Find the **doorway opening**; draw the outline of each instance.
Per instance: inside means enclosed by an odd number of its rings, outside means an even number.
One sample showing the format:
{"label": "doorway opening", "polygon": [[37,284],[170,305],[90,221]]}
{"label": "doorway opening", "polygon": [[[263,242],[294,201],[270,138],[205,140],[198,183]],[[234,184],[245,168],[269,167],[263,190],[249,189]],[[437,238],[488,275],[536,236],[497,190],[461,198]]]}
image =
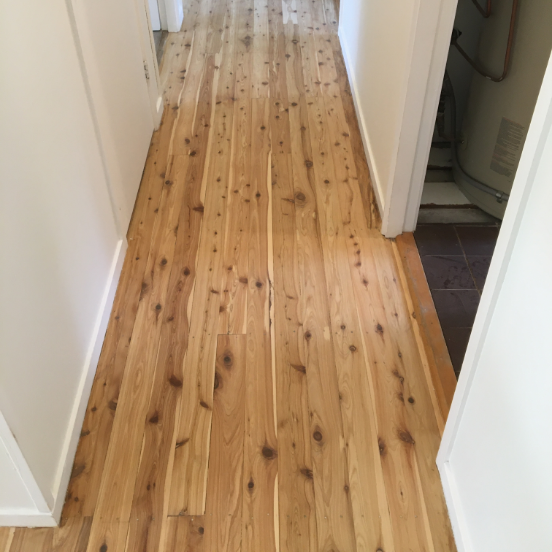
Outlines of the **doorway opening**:
{"label": "doorway opening", "polygon": [[163,29],[162,26],[159,4],[158,0],[148,0],[148,5],[150,20],[154,41],[155,52],[158,65],[160,65],[164,50],[164,46],[168,36],[168,31]]}
{"label": "doorway opening", "polygon": [[158,66],[160,67],[163,56],[165,44],[168,37],[168,31],[159,29],[153,31],[154,42],[156,57]]}
{"label": "doorway opening", "polygon": [[414,233],[424,271],[455,372],[458,377],[504,214],[552,47],[552,38],[548,23],[552,17],[552,4],[546,0],[523,2],[516,0],[459,0],[454,25],[435,125],[416,229]]}

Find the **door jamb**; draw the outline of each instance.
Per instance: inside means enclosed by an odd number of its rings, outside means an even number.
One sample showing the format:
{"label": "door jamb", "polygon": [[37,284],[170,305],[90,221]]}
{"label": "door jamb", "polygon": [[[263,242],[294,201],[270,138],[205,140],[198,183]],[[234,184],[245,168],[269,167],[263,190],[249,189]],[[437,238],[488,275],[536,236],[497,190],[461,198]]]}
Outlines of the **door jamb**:
{"label": "door jamb", "polygon": [[401,125],[395,174],[387,192],[385,211],[382,215],[382,233],[388,237],[395,237],[403,232],[415,229],[436,116],[458,0],[421,0],[413,38],[413,49],[406,92],[405,108]]}
{"label": "door jamb", "polygon": [[180,32],[184,17],[182,0],[158,0],[159,11],[162,30],[166,30],[169,32]]}
{"label": "door jamb", "polygon": [[416,226],[432,140],[437,112],[450,44],[450,38],[452,33],[458,0],[440,0],[440,4],[434,43],[429,64],[429,70],[426,89],[416,147],[416,151],[412,169],[409,189],[403,224],[403,231],[414,231]]}
{"label": "door jamb", "polygon": [[142,55],[144,62],[144,70],[146,74],[147,84],[153,122],[155,130],[159,128],[161,121],[164,107],[158,66],[148,4],[147,0],[135,0],[135,5],[141,45]]}

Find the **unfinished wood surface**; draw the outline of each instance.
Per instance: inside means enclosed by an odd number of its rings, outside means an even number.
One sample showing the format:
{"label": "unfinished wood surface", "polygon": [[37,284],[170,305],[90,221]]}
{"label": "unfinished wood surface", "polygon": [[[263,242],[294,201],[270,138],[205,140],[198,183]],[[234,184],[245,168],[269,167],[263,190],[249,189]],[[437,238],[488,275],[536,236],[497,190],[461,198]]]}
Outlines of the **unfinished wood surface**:
{"label": "unfinished wood surface", "polygon": [[446,381],[433,385],[440,352],[427,349],[432,329],[420,321],[415,302],[416,275],[401,260],[400,250],[378,233],[379,217],[337,35],[337,12],[333,0],[185,0],[183,30],[168,36],[161,72],[165,111],[161,127],[154,135],[129,232],[129,247],[84,423],[60,529],[0,529],[0,552],[403,552],[456,552],[435,461],[443,418],[443,402],[452,392]]}

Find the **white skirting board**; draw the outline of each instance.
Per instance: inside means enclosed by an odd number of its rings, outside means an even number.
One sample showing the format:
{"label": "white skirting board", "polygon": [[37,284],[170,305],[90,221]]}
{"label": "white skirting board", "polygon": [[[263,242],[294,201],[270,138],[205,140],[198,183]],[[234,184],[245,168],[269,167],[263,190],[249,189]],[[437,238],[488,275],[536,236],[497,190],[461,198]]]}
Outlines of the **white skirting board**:
{"label": "white skirting board", "polygon": [[355,76],[351,66],[351,62],[347,44],[343,36],[340,28],[338,32],[344,60],[351,88],[352,95],[356,113],[359,124],[361,136],[366,155],[376,199],[380,213],[384,213],[385,196],[381,188],[381,179],[378,174],[377,168],[374,164],[374,157],[372,153],[372,149],[364,115],[359,100],[358,89]]}
{"label": "white skirting board", "polygon": [[38,513],[35,511],[19,511],[21,512],[7,513],[0,513],[0,527],[56,527],[58,523],[52,514],[42,513]]}
{"label": "white skirting board", "polygon": [[[126,238],[122,238],[117,244],[105,289],[99,309],[96,322],[83,368],[81,380],[76,395],[58,471],[57,480],[52,495],[47,497],[35,496],[38,488],[22,456],[18,450],[11,456],[16,462],[16,469],[24,476],[23,478],[37,507],[36,511],[28,510],[0,511],[0,526],[41,527],[49,527],[56,526],[60,520],[81,430],[85,415],[92,386],[104,340],[127,248]],[[21,458],[18,460],[18,451]]]}
{"label": "white skirting board", "polygon": [[57,492],[52,513],[55,520],[59,523],[74,460],[92,386],[105,336],[114,300],[122,269],[127,248],[127,241],[124,237],[118,243],[113,259],[109,277],[103,297],[89,351],[85,364],[81,381],[74,405],[70,424],[66,439],[65,450],[58,472]]}
{"label": "white skirting board", "polygon": [[448,510],[448,513],[452,528],[458,552],[473,552],[473,547],[469,539],[469,534],[461,508],[461,503],[458,494],[456,482],[447,462],[438,467],[440,474],[443,491]]}

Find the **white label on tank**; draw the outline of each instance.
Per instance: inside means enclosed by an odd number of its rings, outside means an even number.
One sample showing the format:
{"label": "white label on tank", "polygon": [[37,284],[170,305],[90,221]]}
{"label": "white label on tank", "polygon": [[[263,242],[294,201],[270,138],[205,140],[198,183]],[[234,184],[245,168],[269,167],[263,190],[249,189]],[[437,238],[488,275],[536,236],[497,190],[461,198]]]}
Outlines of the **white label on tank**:
{"label": "white label on tank", "polygon": [[518,165],[522,147],[525,137],[525,128],[520,124],[503,117],[499,129],[490,167],[494,171],[513,180]]}

